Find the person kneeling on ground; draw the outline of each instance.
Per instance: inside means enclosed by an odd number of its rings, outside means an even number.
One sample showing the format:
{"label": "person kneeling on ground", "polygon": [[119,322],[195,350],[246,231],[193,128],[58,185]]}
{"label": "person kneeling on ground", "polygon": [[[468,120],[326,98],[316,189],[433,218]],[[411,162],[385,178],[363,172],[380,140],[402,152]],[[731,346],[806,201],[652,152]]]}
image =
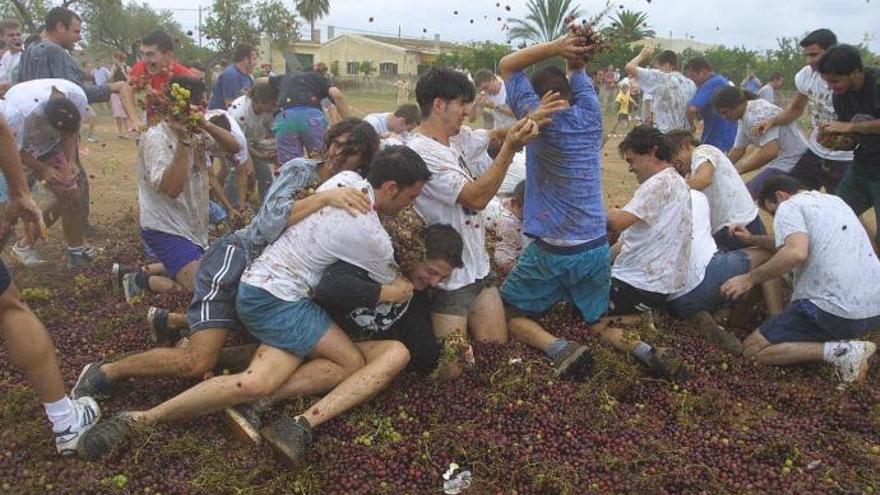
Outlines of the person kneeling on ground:
{"label": "person kneeling on ground", "polygon": [[[398,279],[391,241],[379,222],[378,213],[394,214],[412,203],[431,176],[424,161],[409,148],[391,147],[377,154],[370,166],[367,180],[356,183],[356,188],[365,190],[373,207],[368,214],[353,216],[337,208],[325,208],[285,231],[242,275],[236,305],[238,314],[249,333],[261,343],[247,370],[239,374],[216,376],[149,410],[123,413],[112,420],[98,425],[80,443],[78,452],[82,458],[93,459],[126,442],[136,424],[146,425],[175,420],[191,419],[235,405],[270,396],[287,382],[298,368],[329,371],[319,372],[321,379],[308,381],[304,396],[333,390],[302,414],[292,418],[286,416],[261,430],[261,436],[293,463],[301,461],[310,443],[312,429],[368,399],[387,385],[409,362],[409,353],[400,342],[380,341],[357,347],[322,309],[308,297],[327,267],[341,259],[368,270],[372,278],[386,286]],[[336,187],[336,178],[330,178],[318,191]],[[403,293],[401,302],[412,295]]]}
{"label": "person kneeling on ground", "polygon": [[330,127],[327,138],[326,160],[301,158],[293,159],[283,166],[267,194],[267,198],[249,226],[219,239],[206,251],[195,275],[193,298],[186,315],[173,313],[154,307],[149,309],[147,317],[154,342],[174,341],[181,332],[189,339],[184,348],[159,348],[128,356],[116,362],[104,363],[94,362],[85,366],[72,391],[74,397],[93,395],[105,396],[112,392],[112,386],[127,378],[165,376],[200,378],[213,369],[217,362],[229,331],[241,327],[234,303],[242,273],[251,262],[288,227],[326,206],[365,211],[369,203],[361,192],[346,188],[333,188],[296,201],[295,196],[312,185],[322,183],[339,172],[357,170],[365,173],[379,145],[378,137],[370,125],[358,119],[346,119]]}
{"label": "person kneeling on ground", "polygon": [[880,327],[880,263],[872,248],[869,238],[858,218],[841,198],[816,191],[808,191],[795,179],[788,177],[767,179],[760,193],[759,204],[774,216],[774,237],[752,235],[746,232],[741,233],[744,242],[777,251],[768,262],[744,274],[730,279],[721,288],[726,297],[737,299],[761,282],[794,272],[794,291],[791,303],[779,314],[768,319],[744,341],[744,356],[763,364],[782,365],[816,361],[824,361],[832,365],[844,384],[865,379],[871,356],[876,352],[876,343],[854,339]]}

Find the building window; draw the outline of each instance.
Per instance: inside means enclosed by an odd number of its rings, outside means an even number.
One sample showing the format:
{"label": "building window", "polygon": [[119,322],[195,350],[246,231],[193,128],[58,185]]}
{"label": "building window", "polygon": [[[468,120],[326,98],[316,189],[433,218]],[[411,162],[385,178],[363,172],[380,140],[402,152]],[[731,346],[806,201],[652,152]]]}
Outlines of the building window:
{"label": "building window", "polygon": [[379,69],[380,77],[393,77],[397,76],[398,72],[398,66],[396,63],[387,62],[379,64]]}
{"label": "building window", "polygon": [[359,66],[360,66],[359,62],[355,61],[352,61],[347,63],[346,70],[346,74],[349,75],[358,75],[359,71]]}

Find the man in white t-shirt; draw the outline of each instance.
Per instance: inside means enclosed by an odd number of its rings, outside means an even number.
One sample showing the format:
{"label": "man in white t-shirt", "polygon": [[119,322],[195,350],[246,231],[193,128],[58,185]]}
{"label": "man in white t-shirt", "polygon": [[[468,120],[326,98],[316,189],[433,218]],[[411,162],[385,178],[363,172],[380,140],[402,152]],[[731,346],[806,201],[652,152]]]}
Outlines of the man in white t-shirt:
{"label": "man in white t-shirt", "polygon": [[516,119],[513,111],[507,103],[507,92],[503,80],[491,71],[487,69],[481,69],[474,75],[474,85],[479,93],[475,107],[481,107],[491,110],[493,117],[493,128],[498,129],[509,127],[515,123]]}
{"label": "man in white t-shirt", "polygon": [[690,194],[688,185],[671,163],[673,150],[664,134],[656,128],[641,125],[629,132],[618,148],[640,184],[633,197],[622,209],[613,209],[608,212],[607,226],[609,231],[620,236],[612,252],[615,257],[611,272],[611,290],[608,317],[599,325],[601,338],[620,351],[632,354],[659,376],[676,377],[684,367],[675,352],[668,349],[655,349],[640,340],[625,339],[623,329],[606,326],[611,322],[632,323],[638,321],[639,315],[664,304],[669,296],[685,288],[689,266],[692,231],[692,216]]}
{"label": "man in white t-shirt", "polygon": [[653,125],[665,133],[675,129],[691,129],[690,121],[687,116],[688,105],[697,90],[694,82],[678,71],[678,61],[677,56],[674,52],[667,50],[660,53],[653,61],[654,68],[640,68],[640,64],[648,60],[654,51],[654,47],[646,43],[639,54],[623,67],[629,77],[634,78],[643,91],[652,95],[651,109],[653,117]]}
{"label": "man in white t-shirt", "polygon": [[730,298],[739,298],[756,284],[794,272],[794,290],[791,303],[783,312],[768,319],[744,341],[744,355],[764,364],[787,365],[803,362],[824,361],[834,366],[844,384],[865,379],[870,358],[876,351],[876,343],[855,339],[880,327],[880,265],[866,232],[850,207],[840,198],[815,191],[807,191],[797,180],[790,177],[774,177],[766,182],[759,195],[759,204],[774,216],[774,236],[756,236],[743,232],[743,241],[777,252],[771,260],[746,274],[732,278],[722,286],[723,293]]}
{"label": "man in white t-shirt", "polygon": [[[773,128],[762,134],[757,133],[757,124],[782,112],[780,108],[740,88],[728,86],[719,89],[712,95],[712,105],[720,116],[728,120],[739,121],[734,144],[727,154],[741,175],[760,170],[760,172],[749,180],[746,185],[752,197],[756,198],[766,180],[771,177],[781,175],[790,175],[798,177],[797,165],[808,149],[806,141],[795,123]],[[747,153],[749,144],[758,148],[754,153]]]}
{"label": "man in white t-shirt", "polygon": [[834,195],[840,182],[853,160],[852,151],[837,151],[829,149],[818,143],[819,128],[824,124],[837,120],[832,101],[832,93],[827,84],[816,69],[817,62],[827,49],[837,43],[836,35],[828,29],[818,29],[808,34],[800,43],[807,64],[794,77],[797,93],[794,98],[782,112],[757,124],[757,133],[762,134],[777,126],[784,126],[795,122],[809,108],[812,129],[810,133],[808,145],[809,149],[798,164],[799,171],[798,179],[811,189],[817,189],[824,187],[826,192]]}
{"label": "man in white t-shirt", "polygon": [[[235,99],[227,110],[228,116],[240,126],[247,139],[249,157],[260,198],[261,204],[273,180],[273,164],[275,160],[275,147],[272,130],[274,112],[277,107],[277,88],[270,83],[267,78],[258,78],[249,92]],[[240,205],[244,195],[238,187],[237,170],[233,169],[227,177],[225,191],[228,198]],[[246,165],[245,170],[251,170]]]}
{"label": "man in white t-shirt", "polygon": [[[78,134],[82,120],[93,114],[84,92],[78,85],[63,79],[37,79],[15,85],[6,94],[2,104],[2,112],[16,140],[22,162],[38,179],[46,182],[46,187],[56,196],[57,204],[51,209],[50,218],[61,218],[63,232],[68,248],[68,267],[73,268],[84,267],[93,261],[85,245],[81,195],[77,180],[78,172],[75,163]],[[43,263],[33,246],[17,243],[12,252],[28,266]]]}
{"label": "man in white t-shirt", "polygon": [[378,213],[391,215],[412,204],[431,175],[422,159],[409,148],[390,147],[376,154],[365,181],[354,172],[343,172],[325,182],[318,191],[342,185],[363,190],[374,207],[368,214],[358,215],[333,207],[325,207],[289,228],[255,260],[242,276],[236,303],[237,314],[248,332],[261,342],[247,370],[236,375],[221,375],[205,381],[151,410],[123,413],[122,417],[103,424],[80,444],[80,454],[89,459],[110,450],[109,446],[123,443],[133,430],[132,423],[150,424],[191,419],[235,405],[268,397],[297,378],[295,373],[307,359],[320,359],[329,370],[325,379],[339,384],[321,400],[296,417],[285,416],[260,431],[262,438],[293,463],[302,461],[312,438],[312,429],[370,398],[387,385],[395,374],[405,368],[410,356],[400,342],[391,343],[392,355],[385,359],[376,359],[370,346],[357,346],[320,306],[309,297],[326,268],[340,260],[367,271],[373,280],[383,284],[381,297],[395,303],[405,302],[412,296],[413,286],[399,275],[391,240],[379,220]]}
{"label": "man in white t-shirt", "polygon": [[0,34],[6,46],[7,50],[0,59],[0,93],[5,92],[17,79],[17,75],[18,67],[23,48],[21,36],[21,25],[16,21],[5,21],[0,24]]}
{"label": "man in white t-shirt", "polygon": [[[503,304],[498,289],[493,284],[490,274],[490,263],[485,241],[486,219],[483,211],[498,191],[515,154],[538,133],[537,123],[525,118],[509,130],[497,156],[483,174],[478,176],[467,161],[465,151],[452,138],[466,142],[471,140],[470,132],[462,126],[475,95],[473,86],[463,74],[444,68],[434,68],[421,77],[416,86],[416,95],[423,117],[420,132],[413,135],[408,145],[423,158],[433,175],[415,204],[417,211],[429,224],[440,223],[449,224],[459,232],[464,242],[463,257],[464,267],[456,270],[439,288],[433,301],[432,316],[435,333],[441,339],[456,333],[469,332],[475,340],[502,343],[508,341]],[[461,369],[449,369],[444,371],[444,378],[455,378]]]}
{"label": "man in white t-shirt", "polygon": [[394,112],[374,113],[366,115],[363,120],[364,120],[372,125],[381,139],[384,139],[396,136],[400,138],[404,138],[414,129],[420,124],[421,118],[419,107],[414,104],[402,104]]}
{"label": "man in white t-shirt", "polygon": [[782,85],[784,79],[781,73],[777,72],[772,74],[770,80],[760,88],[757,94],[758,97],[776,105],[777,103],[775,95],[775,91]]}

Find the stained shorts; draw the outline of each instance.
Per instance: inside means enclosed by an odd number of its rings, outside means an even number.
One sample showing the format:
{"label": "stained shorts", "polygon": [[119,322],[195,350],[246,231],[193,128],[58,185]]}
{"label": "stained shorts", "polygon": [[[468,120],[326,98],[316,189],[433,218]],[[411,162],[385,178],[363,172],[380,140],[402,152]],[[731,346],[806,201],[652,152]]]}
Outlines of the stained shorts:
{"label": "stained shorts", "polygon": [[203,256],[195,276],[193,297],[187,311],[191,334],[204,329],[233,329],[240,326],[236,311],[236,298],[241,277],[248,263],[247,253],[234,236],[225,236],[212,244]]}
{"label": "stained shorts", "polygon": [[751,268],[751,262],[745,251],[737,250],[726,252],[716,252],[707,266],[703,281],[696,287],[686,294],[668,302],[667,306],[671,313],[680,318],[688,318],[701,311],[713,312],[725,305],[727,301],[721,293],[719,288],[730,278],[747,273]]}
{"label": "stained shorts", "polygon": [[313,301],[307,298],[291,302],[276,297],[266,290],[240,282],[236,307],[240,319],[249,333],[262,343],[291,353],[301,358],[307,357],[333,324],[329,315]]}
{"label": "stained shorts", "polygon": [[602,238],[580,245],[569,247],[554,246],[537,239],[524,249],[502,287],[501,294],[505,304],[518,312],[528,315],[540,315],[559,302],[566,301],[576,306],[587,323],[596,323],[604,314],[609,304],[610,270],[610,248],[606,239]]}
{"label": "stained shorts", "polygon": [[823,342],[852,339],[871,331],[880,329],[880,315],[863,319],[848,319],[826,312],[807,299],[795,300],[780,313],[770,318],[763,323],[759,330],[764,338],[773,345],[786,342]]}

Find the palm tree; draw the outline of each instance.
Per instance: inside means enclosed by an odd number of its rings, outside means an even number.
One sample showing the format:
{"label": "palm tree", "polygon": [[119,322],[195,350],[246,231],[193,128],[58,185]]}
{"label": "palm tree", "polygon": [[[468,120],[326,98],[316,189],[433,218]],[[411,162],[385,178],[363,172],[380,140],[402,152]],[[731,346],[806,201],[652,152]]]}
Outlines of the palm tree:
{"label": "palm tree", "polygon": [[329,0],[298,0],[296,4],[296,10],[302,17],[310,23],[310,30],[309,37],[311,37],[311,33],[314,32],[314,25],[316,21],[329,13]]}
{"label": "palm tree", "polygon": [[655,31],[648,28],[647,20],[648,15],[644,12],[634,11],[627,9],[616,13],[616,18],[612,20],[611,24],[607,29],[607,34],[619,40],[627,43],[637,41],[646,38],[650,38],[655,36]]}
{"label": "palm tree", "polygon": [[572,4],[572,0],[529,0],[527,6],[529,12],[525,19],[514,19],[510,18],[506,21],[511,26],[508,35],[510,40],[519,39],[534,42],[544,42],[551,41],[560,37],[568,30],[564,21],[566,17],[576,18],[580,16],[580,7]]}

